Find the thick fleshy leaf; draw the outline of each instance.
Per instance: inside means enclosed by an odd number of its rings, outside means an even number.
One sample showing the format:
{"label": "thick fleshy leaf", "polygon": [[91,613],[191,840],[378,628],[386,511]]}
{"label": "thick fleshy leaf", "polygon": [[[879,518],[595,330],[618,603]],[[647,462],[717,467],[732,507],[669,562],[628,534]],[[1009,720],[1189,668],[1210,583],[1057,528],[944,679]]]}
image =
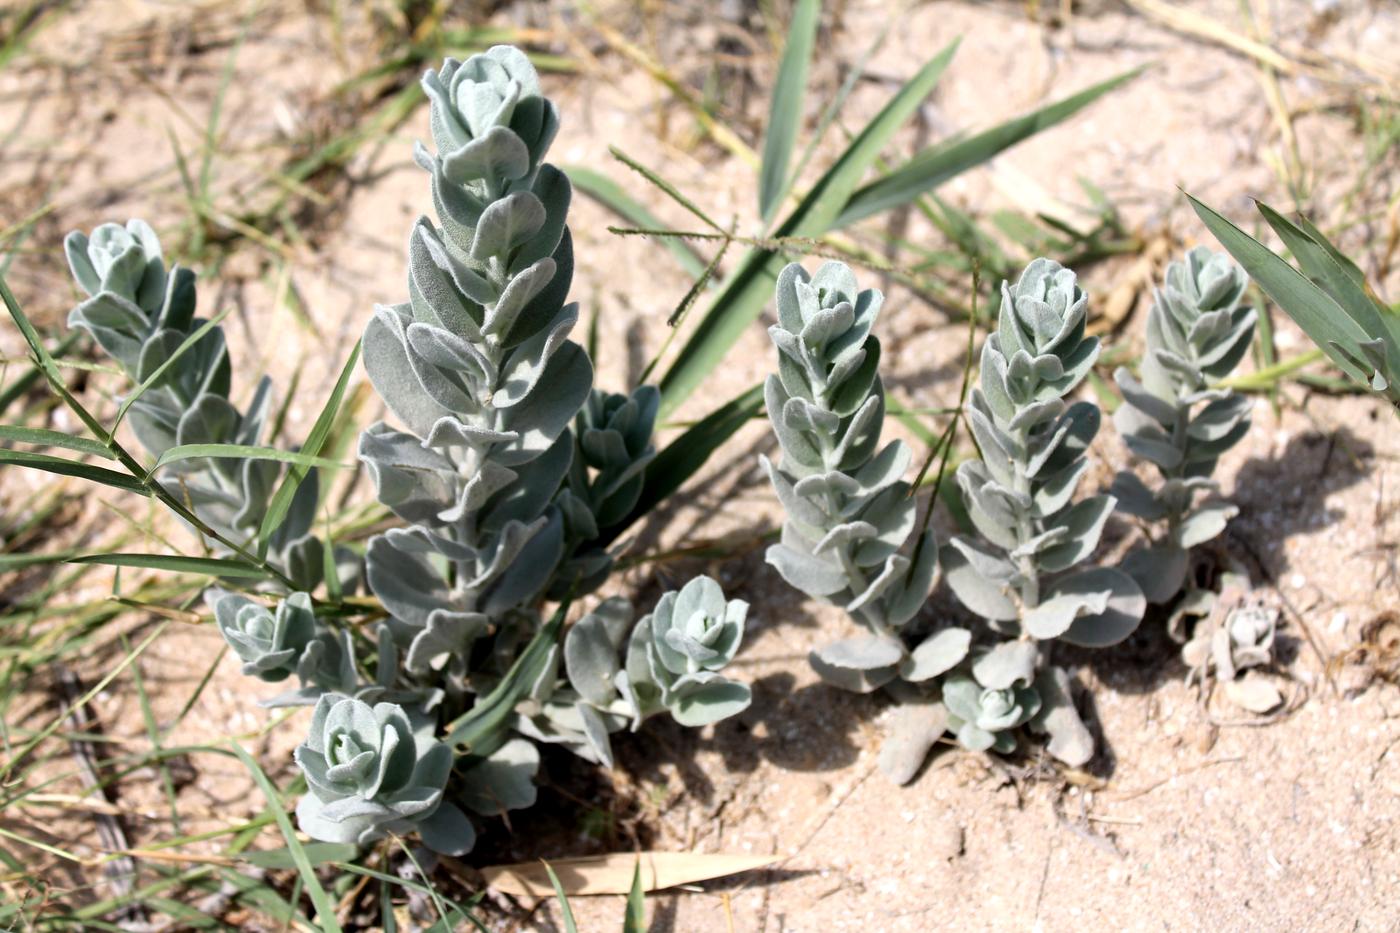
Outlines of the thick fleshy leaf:
{"label": "thick fleshy leaf", "polygon": [[1225,503],[1215,503],[1202,506],[1185,517],[1176,530],[1175,538],[1177,546],[1183,549],[1189,549],[1212,539],[1222,533],[1230,520],[1238,513],[1238,507]]}
{"label": "thick fleshy leaf", "polygon": [[878,636],[871,635],[837,641],[824,646],[816,651],[825,664],[834,667],[866,671],[887,668],[900,663],[904,653],[902,648],[896,641]]}
{"label": "thick fleshy leaf", "polygon": [[409,360],[406,347],[407,311],[401,307],[380,306],[366,327],[363,339],[364,366],[376,391],[392,411],[409,430],[420,436],[426,436],[435,421],[448,413],[421,385]]}
{"label": "thick fleshy leaf", "polygon": [[1110,493],[1117,501],[1117,507],[1125,513],[1154,522],[1166,516],[1166,508],[1158,499],[1156,494],[1135,474],[1123,470],[1116,475],[1110,488]]}
{"label": "thick fleshy leaf", "polygon": [[433,813],[418,824],[419,832],[423,842],[428,848],[443,855],[460,856],[467,854],[474,847],[476,832],[469,819],[452,803],[442,802]]}
{"label": "thick fleshy leaf", "polygon": [[948,715],[946,707],[934,698],[905,698],[896,709],[891,712],[888,728],[879,753],[878,764],[882,772],[897,785],[904,785],[913,779],[927,758],[930,751],[947,729]]}
{"label": "thick fleshy leaf", "polygon": [[859,692],[867,692],[890,680],[903,656],[903,649],[898,643],[878,636],[862,636],[825,645],[811,654],[812,665],[823,678],[841,687]]}
{"label": "thick fleshy leaf", "polygon": [[769,546],[765,554],[766,561],[773,566],[788,584],[810,596],[817,597],[830,597],[847,589],[848,579],[843,569],[838,565],[805,553],[783,544]]}
{"label": "thick fleshy leaf", "polygon": [[428,562],[395,546],[388,537],[380,536],[371,540],[366,556],[366,575],[370,588],[397,620],[418,627],[426,626],[430,612],[442,608],[455,608],[451,592],[446,583]]}
{"label": "thick fleshy leaf", "polygon": [[595,706],[606,706],[617,694],[614,679],[620,670],[619,648],[621,640],[614,640],[606,619],[598,615],[590,614],[579,620],[569,629],[564,642],[564,657],[570,685],[583,697]]}
{"label": "thick fleshy leaf", "polygon": [[1284,698],[1276,686],[1268,680],[1251,675],[1241,680],[1228,682],[1224,686],[1225,692],[1230,701],[1244,709],[1257,714],[1269,713],[1281,704]]}
{"label": "thick fleshy leaf", "polygon": [[910,555],[908,569],[881,594],[881,601],[886,623],[896,627],[902,626],[914,617],[925,604],[933,587],[938,570],[939,545],[932,529],[928,529],[920,537]]}
{"label": "thick fleshy leaf", "polygon": [[978,684],[985,688],[999,690],[1028,685],[1032,682],[1039,657],[1039,648],[1032,640],[1016,640],[1003,642],[976,657],[972,665],[972,673]]}
{"label": "thick fleshy leaf", "polygon": [[752,698],[750,687],[746,684],[728,681],[707,684],[686,692],[680,696],[671,708],[671,716],[682,725],[696,728],[711,724],[740,713],[750,705]]}
{"label": "thick fleshy leaf", "polygon": [[1139,586],[1148,602],[1158,606],[1169,602],[1181,589],[1184,584],[1188,567],[1188,552],[1184,549],[1168,543],[1151,547],[1139,548],[1126,555],[1118,568],[1133,578]]}
{"label": "thick fleshy leaf", "polygon": [[538,233],[546,222],[545,207],[533,193],[521,191],[510,194],[489,204],[480,216],[471,248],[471,258],[483,262],[490,258],[503,256]]}
{"label": "thick fleshy leaf", "polygon": [[499,452],[496,459],[504,465],[511,466],[528,461],[548,449],[564,430],[588,397],[591,390],[593,375],[592,365],[582,347],[567,340],[550,357],[540,381],[551,390],[531,392],[523,401],[503,412],[503,427],[519,433],[520,441],[510,449]]}
{"label": "thick fleshy leaf", "polygon": [[1089,557],[1096,548],[1104,526],[1114,509],[1115,501],[1111,495],[1099,495],[1082,500],[1051,520],[1050,527],[1065,529],[1065,541],[1038,553],[1036,560],[1042,570],[1052,573],[1065,570]]}
{"label": "thick fleshy leaf", "polygon": [[1093,757],[1094,749],[1093,737],[1082,721],[1074,705],[1067,673],[1059,667],[1050,667],[1041,671],[1034,684],[1042,700],[1041,710],[1031,722],[1031,729],[1049,735],[1048,751],[1057,759],[1072,767],[1082,767]]}
{"label": "thick fleshy leaf", "polygon": [[539,766],[539,753],[533,743],[517,738],[508,741],[486,758],[474,761],[463,770],[461,800],[469,809],[486,816],[499,815],[509,810],[528,808],[536,802],[536,789],[533,780]]}
{"label": "thick fleshy leaf", "polygon": [[945,578],[960,602],[975,614],[993,621],[1016,621],[1019,617],[1018,605],[1009,597],[1009,582],[1016,570],[1005,558],[986,549],[978,543],[959,536],[941,549],[940,560]]}
{"label": "thick fleshy leaf", "polygon": [[917,682],[930,680],[954,668],[967,656],[971,641],[971,632],[964,628],[950,627],[930,635],[909,653],[899,665],[900,676],[906,681]]}
{"label": "thick fleshy leaf", "polygon": [[1068,631],[1059,637],[1064,641],[1084,647],[1106,647],[1124,640],[1136,629],[1146,609],[1146,600],[1141,590],[1129,575],[1115,568],[1101,567],[1082,571],[1059,581],[1051,588],[1051,593],[1083,593],[1108,592],[1107,606],[1102,613],[1081,615],[1074,620]]}

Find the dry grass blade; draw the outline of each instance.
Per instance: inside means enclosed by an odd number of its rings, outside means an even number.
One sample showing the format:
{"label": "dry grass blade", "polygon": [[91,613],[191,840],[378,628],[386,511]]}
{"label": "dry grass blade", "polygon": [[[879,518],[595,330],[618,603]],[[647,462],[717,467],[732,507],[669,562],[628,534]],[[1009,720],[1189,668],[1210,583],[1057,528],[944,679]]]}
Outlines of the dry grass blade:
{"label": "dry grass blade", "polygon": [[691,112],[703,130],[713,138],[715,142],[752,168],[759,168],[760,157],[729,128],[711,116],[702,100],[666,68],[616,30],[602,23],[593,23],[597,34],[611,47],[646,71],[675,95]]}
{"label": "dry grass blade", "polygon": [[[775,856],[657,852],[613,853],[605,855],[553,860],[550,864],[558,877],[561,888],[567,896],[627,894],[631,891],[634,873],[640,858],[642,885],[648,892],[727,876],[770,866],[779,860]],[[502,892],[518,896],[548,897],[555,892],[547,870],[542,862],[532,862],[484,867],[480,870],[489,885]]]}
{"label": "dry grass blade", "polygon": [[[1342,77],[1333,69],[1321,67],[1317,64],[1303,62],[1284,54],[1272,46],[1233,31],[1207,15],[1159,0],[1123,0],[1129,7],[1175,31],[1216,44],[1248,56],[1268,67],[1292,76],[1305,75],[1338,81]],[[1297,58],[1316,58],[1306,54],[1306,50],[1296,50]]]}

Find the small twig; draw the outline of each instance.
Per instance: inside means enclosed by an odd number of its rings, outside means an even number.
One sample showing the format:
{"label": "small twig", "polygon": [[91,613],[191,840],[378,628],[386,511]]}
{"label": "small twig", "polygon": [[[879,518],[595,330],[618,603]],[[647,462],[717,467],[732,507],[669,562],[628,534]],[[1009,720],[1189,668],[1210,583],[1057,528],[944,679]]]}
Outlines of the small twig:
{"label": "small twig", "polygon": [[1196,766],[1163,778],[1144,787],[1110,796],[1104,794],[1104,799],[1119,802],[1134,799],[1148,794],[1178,778],[1221,764],[1238,763],[1245,760],[1243,756],[1234,756],[1229,758],[1214,759],[1203,762]]}

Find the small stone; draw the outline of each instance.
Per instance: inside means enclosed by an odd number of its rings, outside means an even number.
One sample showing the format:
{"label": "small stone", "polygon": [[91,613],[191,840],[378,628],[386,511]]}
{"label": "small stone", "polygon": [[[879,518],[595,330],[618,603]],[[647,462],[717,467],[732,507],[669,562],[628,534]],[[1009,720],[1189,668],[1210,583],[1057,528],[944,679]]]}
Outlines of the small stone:
{"label": "small stone", "polygon": [[960,824],[953,822],[941,823],[929,841],[935,857],[945,861],[952,861],[965,853],[965,830]]}

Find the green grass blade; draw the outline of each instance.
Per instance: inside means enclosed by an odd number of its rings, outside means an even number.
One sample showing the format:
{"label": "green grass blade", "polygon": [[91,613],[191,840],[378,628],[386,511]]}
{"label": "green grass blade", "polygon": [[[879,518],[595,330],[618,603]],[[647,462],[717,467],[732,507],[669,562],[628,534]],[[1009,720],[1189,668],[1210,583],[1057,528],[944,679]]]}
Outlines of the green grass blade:
{"label": "green grass blade", "polygon": [[517,702],[536,682],[543,670],[551,649],[557,642],[569,604],[567,600],[559,606],[551,619],[534,637],[496,688],[480,700],[465,714],[449,724],[446,742],[469,754],[490,740],[504,725],[513,712]]}
{"label": "green grass blade", "polygon": [[541,860],[556,895],[557,900],[560,906],[562,923],[564,928],[564,933],[577,933],[577,924],[568,899],[556,874],[547,861]]}
{"label": "green grass blade", "polygon": [[1345,257],[1311,224],[1304,228],[1292,222],[1262,202],[1256,202],[1257,208],[1294,257],[1300,269],[1311,281],[1325,292],[1371,337],[1384,339],[1391,374],[1400,374],[1400,317],[1392,313],[1370,294],[1359,269]]}
{"label": "green grass blade", "polygon": [[[37,366],[31,366],[29,369],[0,391],[0,415],[3,415],[14,402],[29,392],[38,381],[43,378],[43,371]],[[81,332],[75,331],[66,335],[55,348],[54,354],[60,357],[73,347],[82,336]]]}
{"label": "green grass blade", "polygon": [[152,468],[152,473],[173,463],[195,459],[219,458],[274,461],[288,463],[309,469],[314,467],[332,469],[349,468],[353,465],[308,454],[261,446],[213,443],[181,445],[167,449]]}
{"label": "green grass blade", "polygon": [[30,41],[45,27],[59,18],[59,14],[66,11],[71,4],[71,0],[51,4],[33,3],[25,10],[16,14],[16,21],[11,32],[0,47],[0,71],[6,67],[26,50]]}
{"label": "green grass blade", "polygon": [[837,119],[854,89],[865,76],[868,64],[883,47],[887,40],[892,27],[904,15],[915,0],[902,0],[894,14],[887,18],[885,25],[861,54],[850,66],[846,75],[836,93],[823,109],[803,151],[790,173],[789,187],[801,176],[830,127]]}
{"label": "green grass blade", "polygon": [[84,479],[114,488],[147,496],[151,494],[141,480],[128,474],[85,463],[51,455],[27,451],[9,450],[0,450],[0,464],[23,466],[59,475],[65,475]]}
{"label": "green grass blade", "polygon": [[[331,862],[353,860],[358,856],[359,846],[349,843],[313,842],[302,846],[303,853],[310,865],[317,866]],[[296,861],[289,847],[284,848],[249,851],[241,857],[252,865],[266,869],[296,869]]]}
{"label": "green grass blade", "polygon": [[710,456],[763,408],[763,385],[756,385],[694,424],[662,450],[647,467],[644,476],[643,488],[636,505],[622,522],[602,531],[603,544],[614,540],[631,525],[651,512],[663,501],[679,489],[706,463]]}
{"label": "green grass blade", "polygon": [[645,914],[645,895],[642,882],[640,858],[637,859],[630,891],[627,897],[623,926],[624,933],[646,933]]}
{"label": "green grass blade", "polygon": [[792,153],[801,123],[808,73],[817,31],[820,9],[820,0],[799,0],[794,10],[772,98],[767,130],[762,155],[759,182],[759,211],[766,225],[770,221],[788,188],[788,174]]}
{"label": "green grass blade", "polygon": [[92,439],[47,429],[27,427],[15,425],[0,425],[0,441],[11,441],[41,446],[48,446],[64,448],[110,460],[115,459],[105,445]]}
{"label": "green grass blade", "polygon": [[1370,339],[1368,334],[1325,292],[1287,262],[1215,211],[1187,194],[1188,199],[1203,223],[1267,295],[1298,324],[1344,373],[1359,382],[1366,383],[1369,378],[1346,355],[1337,349],[1338,344],[1353,354],[1359,344]]}
{"label": "green grass blade", "polygon": [[[663,418],[671,413],[695,390],[722,360],[744,329],[758,317],[770,299],[783,257],[769,249],[754,249],[745,254],[738,267],[713,300],[696,329],[661,381]],[[956,52],[957,41],[946,47],[907,82],[855,139],[777,229],[774,237],[817,237],[827,232],[886,143],[931,92]]]}
{"label": "green grass blade", "polygon": [[1142,73],[1139,68],[1092,86],[1078,93],[969,138],[923,150],[902,166],[879,180],[863,187],[853,194],[833,226],[839,228],[875,214],[910,203],[921,194],[986,161],[1029,137],[1061,122]]}
{"label": "green grass blade", "polygon": [[280,794],[254,759],[238,743],[230,743],[234,751],[252,775],[267,800],[286,843],[286,847],[316,911],[316,917],[322,930],[328,933],[340,933],[341,929],[336,918],[334,904],[326,893],[319,880],[304,848],[297,837]]}
{"label": "green grass blade", "polygon": [[[1351,259],[1340,252],[1304,215],[1298,214],[1295,223],[1305,234],[1323,248],[1327,253],[1343,270],[1347,276],[1359,288],[1364,291],[1369,291],[1369,287],[1361,270]],[[1384,304],[1373,292],[1371,296],[1377,303]],[[1267,206],[1259,203],[1260,210],[1264,210]],[[1271,208],[1268,213],[1274,213]]]}
{"label": "green grass blade", "polygon": [[218,130],[225,98],[234,76],[236,62],[253,24],[253,18],[256,8],[249,10],[225,62],[211,108],[206,128],[199,183],[199,195],[207,203],[212,185],[214,156],[218,146]]}
{"label": "green grass blade", "polygon": [[[330,396],[309,433],[300,453],[313,458],[319,457],[335,422],[361,351],[361,344],[357,341]],[[257,535],[257,551],[260,557],[265,556],[273,533],[281,524],[299,488],[310,472],[309,466],[294,461],[268,505]]]}
{"label": "green grass blade", "polygon": [[213,558],[133,553],[116,553],[112,554],[94,554],[68,558],[68,562],[83,564],[97,564],[122,567],[134,567],[176,573],[202,574],[211,576],[262,579],[270,575],[264,570],[235,558]]}
{"label": "green grass blade", "polygon": [[[606,176],[592,169],[576,165],[563,167],[574,188],[591,197],[603,206],[634,226],[647,229],[663,229],[666,225],[639,202],[632,198],[615,182]],[[682,239],[670,237],[663,239],[663,245],[692,278],[700,276],[705,268],[705,263],[694,249]]]}
{"label": "green grass blade", "polygon": [[0,554],[0,572],[10,572],[40,565],[67,562],[79,553],[75,551],[62,551],[60,552],[36,553],[31,552],[7,554]]}

